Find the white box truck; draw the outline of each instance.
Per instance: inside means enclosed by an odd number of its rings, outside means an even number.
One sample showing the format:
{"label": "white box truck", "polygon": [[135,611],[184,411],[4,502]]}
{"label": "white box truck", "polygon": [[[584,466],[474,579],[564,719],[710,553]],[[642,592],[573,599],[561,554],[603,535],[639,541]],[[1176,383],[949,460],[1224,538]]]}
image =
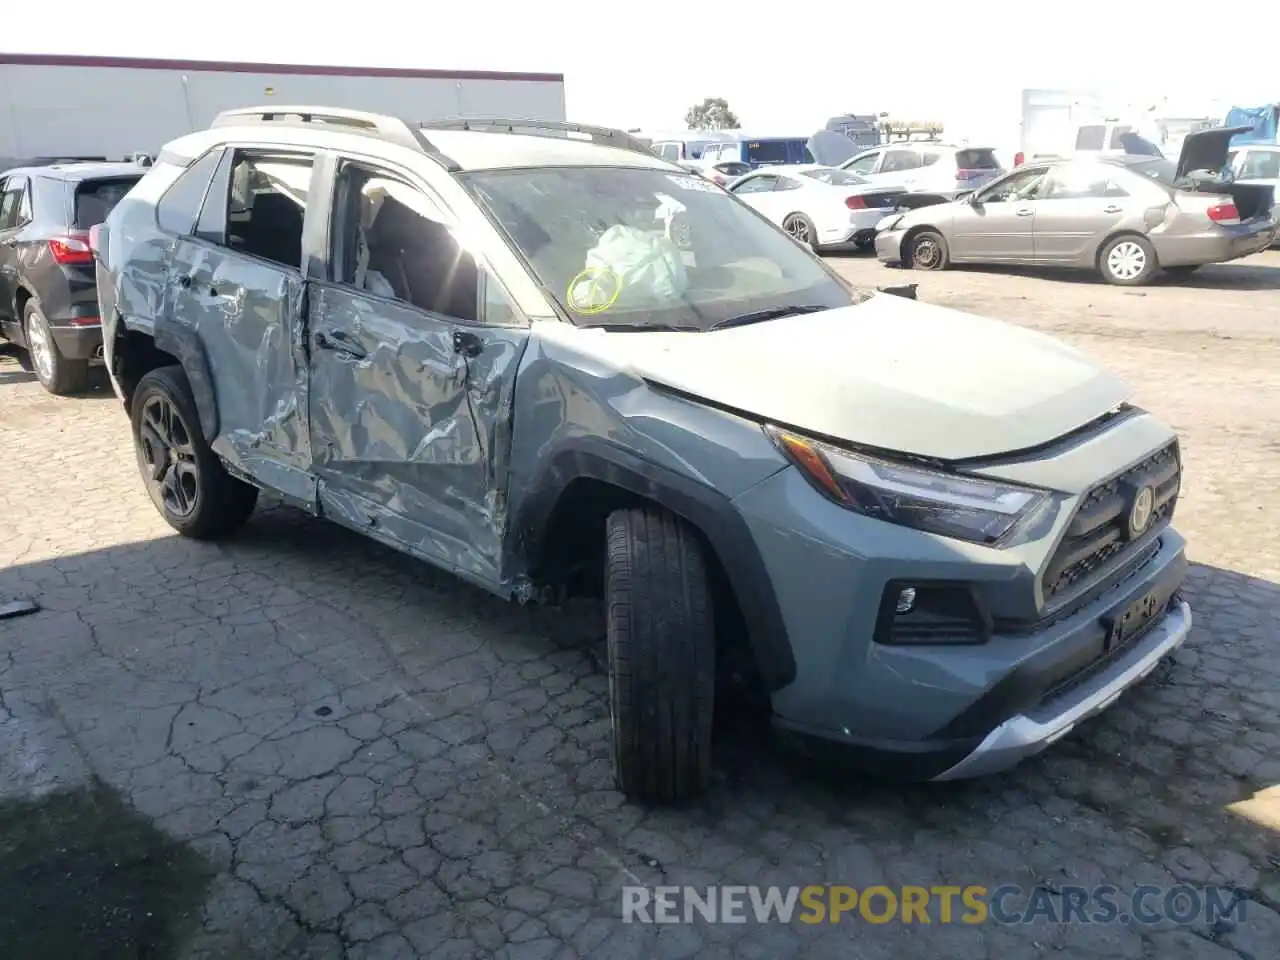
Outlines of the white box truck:
{"label": "white box truck", "polygon": [[84,157],[122,160],[135,153],[155,154],[166,141],[206,126],[224,109],[278,102],[285,105],[316,104],[385,113],[416,121],[457,117],[565,119],[564,75],[560,74],[218,62],[0,53],[0,161]]}

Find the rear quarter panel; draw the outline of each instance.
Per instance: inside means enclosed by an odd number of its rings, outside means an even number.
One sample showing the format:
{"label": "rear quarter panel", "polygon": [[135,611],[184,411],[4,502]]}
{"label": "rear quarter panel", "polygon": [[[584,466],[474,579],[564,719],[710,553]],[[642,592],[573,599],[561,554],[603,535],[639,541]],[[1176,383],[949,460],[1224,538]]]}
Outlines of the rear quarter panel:
{"label": "rear quarter panel", "polygon": [[182,168],[165,162],[152,168],[114,208],[106,221],[105,249],[101,250],[97,273],[98,300],[104,329],[104,341],[110,342],[114,338],[119,320],[123,318],[129,328],[151,333],[163,304],[166,276],[174,240],[159,229],[156,219],[156,207],[161,196],[182,172]]}

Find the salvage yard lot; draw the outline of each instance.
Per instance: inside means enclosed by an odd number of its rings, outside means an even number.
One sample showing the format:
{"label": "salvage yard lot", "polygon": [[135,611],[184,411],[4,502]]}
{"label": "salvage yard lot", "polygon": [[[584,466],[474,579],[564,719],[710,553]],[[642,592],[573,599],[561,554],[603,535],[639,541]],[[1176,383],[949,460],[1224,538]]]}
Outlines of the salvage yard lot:
{"label": "salvage yard lot", "polygon": [[[1012,773],[978,782],[929,787],[820,776],[740,731],[726,729],[710,795],[686,810],[643,811],[612,790],[607,695],[591,611],[519,610],[338,528],[278,507],[262,510],[236,540],[215,546],[179,540],[161,520],[138,482],[125,419],[109,392],[55,399],[0,355],[0,597],[36,596],[44,611],[0,624],[0,891],[4,958],[157,957],[260,958],[661,957],[1236,958],[1272,958],[1280,939],[1280,798],[1262,792],[1280,783],[1280,491],[1280,251],[1231,265],[1206,268],[1187,282],[1124,290],[1081,276],[973,269],[926,275],[889,270],[868,257],[832,258],[838,271],[869,286],[918,281],[922,299],[1021,323],[1060,336],[1118,371],[1181,436],[1187,472],[1176,523],[1189,538],[1196,626],[1187,647],[1106,713]],[[835,926],[626,926],[617,919],[622,884],[818,884],[1088,886],[1234,885],[1249,897],[1244,922],[1142,929],[1113,925],[870,925],[854,918]],[[797,344],[791,361],[801,390],[806,351],[822,344]]]}

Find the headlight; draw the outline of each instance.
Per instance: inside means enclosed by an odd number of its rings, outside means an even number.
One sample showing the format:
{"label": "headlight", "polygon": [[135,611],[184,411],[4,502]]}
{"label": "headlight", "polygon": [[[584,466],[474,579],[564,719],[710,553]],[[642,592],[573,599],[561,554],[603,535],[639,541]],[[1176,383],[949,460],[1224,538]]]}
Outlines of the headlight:
{"label": "headlight", "polygon": [[765,431],[819,491],[840,505],[866,516],[943,536],[990,545],[1007,543],[1014,528],[1028,525],[1051,507],[1054,498],[1046,491],[900,464],[834,447],[767,425]]}
{"label": "headlight", "polygon": [[903,218],[904,215],[895,213],[880,220],[877,224],[875,228],[877,232],[882,232],[894,229]]}

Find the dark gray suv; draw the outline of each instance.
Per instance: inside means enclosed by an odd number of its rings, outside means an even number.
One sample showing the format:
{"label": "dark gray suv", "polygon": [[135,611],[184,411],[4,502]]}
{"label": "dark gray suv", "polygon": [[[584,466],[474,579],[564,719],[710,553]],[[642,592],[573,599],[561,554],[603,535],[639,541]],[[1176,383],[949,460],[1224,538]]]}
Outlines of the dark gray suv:
{"label": "dark gray suv", "polygon": [[89,243],[89,231],[104,220],[116,202],[141,178],[146,169],[131,163],[71,162],[6,170],[0,177],[0,336],[29,351],[33,369],[42,385],[54,394],[73,393],[86,387],[90,362],[101,358],[102,347],[93,258]]}
{"label": "dark gray suv", "polygon": [[1183,540],[1170,525],[1181,484],[1179,447],[1171,430],[1127,400],[1127,388],[1073,349],[1022,328],[851,287],[821,261],[720,187],[662,160],[624,133],[568,124],[488,120],[426,124],[318,107],[271,107],[224,113],[211,129],[173,141],[96,237],[108,369],[131,417],[138,467],[156,506],[173,527],[192,538],[226,535],[248,519],[260,489],[453,572],[502,597],[526,603],[586,594],[605,598],[615,760],[621,789],[642,801],[674,801],[699,791],[708,774],[713,704],[722,680],[758,693],[779,727],[804,746],[831,746],[871,767],[926,780],[970,776],[1002,769],[1048,746],[1144,676],[1190,631]]}

